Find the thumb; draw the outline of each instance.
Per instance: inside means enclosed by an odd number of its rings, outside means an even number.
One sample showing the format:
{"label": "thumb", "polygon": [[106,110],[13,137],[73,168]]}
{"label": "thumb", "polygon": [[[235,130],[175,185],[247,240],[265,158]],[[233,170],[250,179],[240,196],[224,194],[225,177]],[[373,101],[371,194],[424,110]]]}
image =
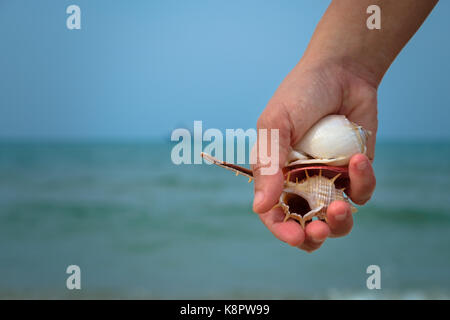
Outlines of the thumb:
{"label": "thumb", "polygon": [[277,204],[280,196],[282,192],[284,183],[284,178],[281,170],[278,170],[275,174],[271,175],[260,175],[262,174],[255,175],[255,172],[261,172],[258,170],[254,171],[254,181],[255,191],[253,205],[253,210],[257,213],[263,213],[267,212]]}
{"label": "thumb", "polygon": [[284,177],[282,169],[290,151],[290,127],[286,128],[276,128],[271,125],[266,126],[258,125],[258,137],[257,142],[252,150],[252,165],[254,180],[254,190],[255,192],[253,206],[253,210],[257,213],[264,213],[269,211],[272,207],[278,203],[284,184]]}
{"label": "thumb", "polygon": [[284,176],[282,171],[291,150],[291,144],[297,143],[310,127],[323,117],[328,114],[327,110],[322,108],[305,108],[305,106],[299,106],[296,108],[291,108],[287,111],[281,108],[266,108],[261,116],[258,120],[258,140],[252,151],[252,158],[256,161],[251,161],[253,170],[255,195],[253,205],[253,210],[257,213],[265,213],[278,203],[284,184]]}

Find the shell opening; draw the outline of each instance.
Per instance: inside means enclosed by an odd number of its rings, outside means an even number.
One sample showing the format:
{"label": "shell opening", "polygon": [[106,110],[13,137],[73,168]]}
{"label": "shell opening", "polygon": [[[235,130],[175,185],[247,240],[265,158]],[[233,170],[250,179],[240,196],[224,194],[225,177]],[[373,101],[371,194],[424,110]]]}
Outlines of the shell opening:
{"label": "shell opening", "polygon": [[283,196],[283,202],[289,207],[289,211],[292,215],[294,213],[303,217],[306,214],[311,210],[310,206],[306,199],[294,193],[285,193]]}

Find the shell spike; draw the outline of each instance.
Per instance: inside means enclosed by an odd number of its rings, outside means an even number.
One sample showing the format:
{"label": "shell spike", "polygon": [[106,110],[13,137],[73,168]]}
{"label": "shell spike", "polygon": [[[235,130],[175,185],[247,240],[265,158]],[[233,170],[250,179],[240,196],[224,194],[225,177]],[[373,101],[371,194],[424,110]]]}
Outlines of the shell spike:
{"label": "shell spike", "polygon": [[305,229],[305,221],[302,219],[298,219],[298,220],[300,223],[303,229]]}
{"label": "shell spike", "polygon": [[286,183],[289,183],[290,179],[291,172],[288,172],[287,178],[286,179]]}
{"label": "shell spike", "polygon": [[341,173],[338,174],[331,179],[331,182],[334,183],[337,179],[337,177],[338,179],[340,175],[341,177]]}
{"label": "shell spike", "polygon": [[275,209],[279,207],[281,207],[281,203],[279,202],[271,208],[271,210]]}
{"label": "shell spike", "polygon": [[243,175],[249,178],[253,179],[253,171],[244,167],[243,167],[222,161],[210,155],[203,152],[202,151],[201,156],[202,158],[211,163],[226,169],[232,171],[237,175],[235,176],[242,175]]}

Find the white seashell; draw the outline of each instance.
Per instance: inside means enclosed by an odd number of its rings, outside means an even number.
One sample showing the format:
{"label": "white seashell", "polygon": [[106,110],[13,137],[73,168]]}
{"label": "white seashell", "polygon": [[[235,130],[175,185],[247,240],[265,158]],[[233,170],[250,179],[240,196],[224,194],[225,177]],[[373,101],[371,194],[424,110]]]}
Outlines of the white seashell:
{"label": "white seashell", "polygon": [[301,152],[294,150],[293,150],[289,153],[287,161],[288,163],[288,164],[295,161],[300,160],[310,160],[312,159],[305,154]]}
{"label": "white seashell", "polygon": [[348,164],[350,159],[354,154],[361,153],[365,154],[367,150],[366,145],[369,132],[348,120],[344,115],[331,115],[322,119],[313,126],[305,135],[300,142],[296,144],[288,157],[288,166],[304,164],[320,163],[335,166],[343,166]]}

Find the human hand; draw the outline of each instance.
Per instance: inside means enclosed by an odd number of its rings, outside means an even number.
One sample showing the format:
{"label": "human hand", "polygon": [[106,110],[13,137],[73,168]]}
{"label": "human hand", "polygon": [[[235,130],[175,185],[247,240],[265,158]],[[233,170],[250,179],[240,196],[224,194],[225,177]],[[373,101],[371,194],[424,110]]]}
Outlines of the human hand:
{"label": "human hand", "polygon": [[[349,164],[350,187],[345,191],[353,202],[361,205],[369,200],[375,187],[375,178],[371,163],[373,159],[377,124],[377,92],[376,85],[360,74],[354,73],[355,68],[331,61],[313,61],[304,59],[300,62],[285,79],[272,98],[258,120],[257,129],[279,129],[279,170],[285,162],[290,150],[317,121],[330,114],[343,114],[351,121],[362,126],[371,132],[367,147],[367,155],[357,154],[352,157]],[[328,237],[340,237],[350,233],[353,223],[350,204],[343,201],[334,201],[327,209],[327,223],[317,220],[310,222],[304,230],[296,221],[290,219],[284,222],[285,215],[280,208],[272,208],[278,201],[284,185],[284,177],[281,169],[272,175],[262,175],[261,170],[264,166],[257,162],[253,167],[255,183],[255,196],[253,208],[266,226],[278,239],[308,252],[318,249]]]}

